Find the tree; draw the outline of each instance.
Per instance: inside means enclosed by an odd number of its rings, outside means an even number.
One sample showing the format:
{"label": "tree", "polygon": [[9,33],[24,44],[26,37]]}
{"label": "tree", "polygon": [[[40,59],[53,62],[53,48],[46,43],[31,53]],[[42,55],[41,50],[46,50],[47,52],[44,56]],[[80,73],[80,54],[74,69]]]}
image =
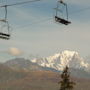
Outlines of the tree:
{"label": "tree", "polygon": [[58,90],[72,90],[74,87],[75,83],[74,82],[70,80],[70,74],[68,66],[66,66],[63,71],[61,75],[61,81],[59,82],[60,86],[60,89]]}

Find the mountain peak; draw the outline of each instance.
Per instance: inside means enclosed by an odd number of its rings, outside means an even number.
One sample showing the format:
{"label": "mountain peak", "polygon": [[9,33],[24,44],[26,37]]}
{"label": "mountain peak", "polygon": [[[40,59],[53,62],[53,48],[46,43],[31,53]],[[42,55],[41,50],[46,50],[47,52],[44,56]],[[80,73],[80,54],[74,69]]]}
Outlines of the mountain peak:
{"label": "mountain peak", "polygon": [[35,64],[36,63],[41,66],[46,67],[54,68],[54,69],[62,71],[63,69],[66,65],[70,67],[71,68],[79,69],[83,69],[87,70],[89,68],[89,64],[88,63],[84,61],[84,59],[79,56],[78,52],[74,51],[64,50],[66,51],[64,51],[60,53],[55,54],[55,55],[44,58],[31,60],[33,63],[33,60]]}
{"label": "mountain peak", "polygon": [[66,50],[65,50],[60,54],[70,56],[78,55],[78,52]]}

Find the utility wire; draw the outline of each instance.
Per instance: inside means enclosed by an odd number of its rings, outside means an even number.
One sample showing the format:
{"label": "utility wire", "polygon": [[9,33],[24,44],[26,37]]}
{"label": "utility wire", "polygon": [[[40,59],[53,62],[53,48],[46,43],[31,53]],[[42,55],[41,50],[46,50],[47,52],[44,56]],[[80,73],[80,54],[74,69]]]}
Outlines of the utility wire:
{"label": "utility wire", "polygon": [[[54,18],[49,17],[49,18],[37,21],[33,23],[27,25],[29,25],[38,24],[43,22],[43,23],[52,19]],[[74,11],[76,12],[71,12],[71,16],[72,15],[82,12],[89,10],[90,10],[90,7],[85,7],[87,8],[84,8],[80,10]],[[17,28],[17,27],[16,26],[16,28]],[[19,26],[19,28],[20,28],[20,27]]]}
{"label": "utility wire", "polygon": [[28,1],[18,3],[12,4],[8,4],[0,6],[1,7],[13,6],[18,5],[22,5],[22,4],[34,2],[40,1],[42,0],[33,0],[31,1],[32,0]]}
{"label": "utility wire", "polygon": [[29,26],[30,25],[30,26],[36,24],[42,24],[43,21],[44,23],[53,19],[54,18],[50,17],[48,18],[36,21],[30,24],[23,25],[24,26],[18,26],[14,28],[16,29],[20,28],[23,27],[21,28]]}
{"label": "utility wire", "polygon": [[[9,4],[0,6],[1,7],[5,7],[10,6],[19,5],[23,4],[28,3],[39,1],[42,1],[40,0],[31,0],[33,1],[29,0],[31,1],[19,2],[21,3]],[[71,11],[71,15],[76,14],[82,12],[83,12],[90,9],[90,5],[89,7],[83,8],[83,9],[72,12]],[[28,25],[38,24],[42,22],[43,22],[43,23],[52,19],[54,18],[50,18],[49,16],[49,18],[42,20],[40,20],[30,24]],[[69,13],[69,15],[70,15],[70,14]]]}
{"label": "utility wire", "polygon": [[85,8],[72,12],[71,11],[71,15],[76,14],[82,12],[89,10],[90,10],[90,6]]}
{"label": "utility wire", "polygon": [[[85,8],[72,12],[71,11],[71,15],[76,14],[82,12],[89,10],[90,10],[90,6]],[[48,17],[50,18],[48,18],[45,20],[43,21],[46,21],[51,19],[53,18]],[[39,22],[40,24],[40,21]],[[41,20],[41,22],[42,22],[42,21]],[[38,23],[38,22],[37,21],[37,23]]]}

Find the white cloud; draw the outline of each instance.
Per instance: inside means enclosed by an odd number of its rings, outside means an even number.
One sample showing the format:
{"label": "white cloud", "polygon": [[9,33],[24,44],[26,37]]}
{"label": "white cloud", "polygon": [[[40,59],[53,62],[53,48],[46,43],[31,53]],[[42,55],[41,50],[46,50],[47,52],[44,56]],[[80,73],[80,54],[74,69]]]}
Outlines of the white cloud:
{"label": "white cloud", "polygon": [[18,56],[23,54],[23,52],[17,48],[13,47],[11,47],[10,49],[9,47],[8,53],[14,56]]}

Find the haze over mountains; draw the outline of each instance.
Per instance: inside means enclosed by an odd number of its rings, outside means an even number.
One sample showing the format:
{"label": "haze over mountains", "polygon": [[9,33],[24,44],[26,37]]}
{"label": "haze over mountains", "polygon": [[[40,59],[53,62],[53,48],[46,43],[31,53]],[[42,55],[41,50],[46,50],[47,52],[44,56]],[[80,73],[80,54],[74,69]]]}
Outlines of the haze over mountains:
{"label": "haze over mountains", "polygon": [[[27,60],[23,58],[16,58],[12,60],[9,60],[3,64],[13,69],[20,70],[30,71],[31,70],[38,71],[43,70],[41,71],[45,70],[43,71],[47,70],[57,72],[61,72],[66,65],[68,65],[70,69],[70,72],[71,70],[73,76],[79,77],[88,77],[86,78],[90,77],[90,63],[87,62],[82,58],[80,56],[77,52],[73,51],[68,51],[66,50],[61,53],[55,54],[55,55],[44,58],[36,58],[31,60]],[[78,75],[79,73],[79,76]]]}

